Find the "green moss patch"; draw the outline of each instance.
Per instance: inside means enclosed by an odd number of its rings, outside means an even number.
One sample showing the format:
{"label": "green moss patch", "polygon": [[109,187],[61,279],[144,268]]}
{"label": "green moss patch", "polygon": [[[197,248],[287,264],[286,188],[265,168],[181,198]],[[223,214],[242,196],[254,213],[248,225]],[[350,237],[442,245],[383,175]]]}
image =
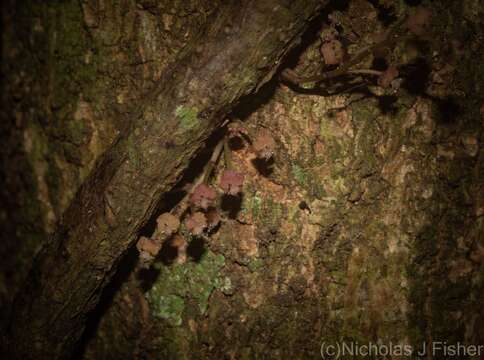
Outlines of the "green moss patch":
{"label": "green moss patch", "polygon": [[190,130],[195,128],[198,127],[199,123],[198,114],[198,109],[195,107],[185,107],[180,105],[176,109],[175,113],[176,115],[179,119],[181,127],[186,130]]}
{"label": "green moss patch", "polygon": [[147,297],[150,304],[152,313],[156,317],[164,319],[174,326],[178,326],[182,324],[182,315],[185,308],[185,303],[188,298],[194,299],[198,305],[199,311],[202,315],[206,313],[208,306],[208,301],[211,294],[215,289],[219,289],[224,292],[230,292],[232,287],[230,279],[224,277],[219,274],[225,263],[225,258],[210,251],[207,251],[198,262],[188,262],[184,264],[176,264],[170,267],[162,266],[160,270],[160,276],[148,293]]}

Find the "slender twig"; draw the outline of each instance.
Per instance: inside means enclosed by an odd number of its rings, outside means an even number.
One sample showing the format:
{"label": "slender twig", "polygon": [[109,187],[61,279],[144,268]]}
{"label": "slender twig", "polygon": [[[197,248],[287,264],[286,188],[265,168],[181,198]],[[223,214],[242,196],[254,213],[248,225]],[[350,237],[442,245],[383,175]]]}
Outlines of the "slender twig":
{"label": "slender twig", "polygon": [[231,153],[229,146],[228,137],[226,137],[224,141],[224,157],[225,165],[227,169],[231,169],[233,168],[232,164]]}
{"label": "slender twig", "polygon": [[195,180],[185,196],[184,197],[175,208],[172,209],[171,213],[176,216],[180,216],[188,209],[189,203],[189,198],[193,193],[195,188],[202,183],[206,183],[210,177],[216,164],[217,164],[225,142],[225,135],[224,138],[217,143],[212,154],[211,158],[205,166],[201,175]]}
{"label": "slender twig", "polygon": [[201,181],[198,182],[197,185],[200,183],[207,183],[213,171],[213,170],[217,163],[223,147],[225,143],[225,136],[217,145],[215,148],[209,161],[206,165],[204,169],[204,174],[201,178]]}
{"label": "slender twig", "polygon": [[285,80],[297,85],[312,82],[320,82],[341,76],[348,73],[355,73],[356,70],[350,70],[351,67],[358,64],[374,52],[377,48],[390,45],[394,41],[396,40],[396,35],[400,27],[405,20],[405,16],[397,22],[392,28],[388,30],[384,38],[380,41],[359,51],[348,61],[336,69],[331,71],[325,72],[321,74],[305,77],[298,76],[292,69],[286,69],[282,72],[282,76]]}

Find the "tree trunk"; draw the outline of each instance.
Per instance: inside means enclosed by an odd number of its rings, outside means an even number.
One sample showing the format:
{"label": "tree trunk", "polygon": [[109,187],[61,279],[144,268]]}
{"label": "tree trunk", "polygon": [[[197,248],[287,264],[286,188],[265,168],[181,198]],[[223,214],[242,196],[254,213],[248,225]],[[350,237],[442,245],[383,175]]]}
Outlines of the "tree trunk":
{"label": "tree trunk", "polygon": [[[392,344],[410,349],[412,358],[427,345],[425,359],[445,358],[440,344],[483,345],[482,320],[484,252],[483,130],[484,118],[482,11],[478,1],[444,1],[420,7],[408,2],[354,0],[330,3],[309,27],[309,21],[320,9],[317,1],[287,1],[219,2],[159,2],[125,0],[123,11],[113,2],[68,2],[56,5],[4,6],[4,26],[16,23],[16,31],[6,31],[7,56],[3,71],[7,76],[3,115],[8,121],[3,132],[11,152],[3,158],[5,198],[20,209],[2,216],[23,229],[7,228],[4,258],[13,252],[19,260],[9,260],[2,268],[3,274],[15,274],[2,294],[6,304],[26,272],[15,267],[29,262],[42,234],[51,232],[53,220],[63,215],[54,236],[41,250],[19,295],[11,319],[9,342],[19,358],[68,357],[89,320],[77,358],[90,359],[151,358],[213,359],[224,358],[320,358],[330,345],[378,344],[382,352]],[[230,112],[230,119],[240,119],[247,134],[230,143],[231,165],[245,177],[242,195],[223,198],[218,207],[223,219],[219,227],[201,237],[188,235],[187,262],[167,241],[150,270],[135,268],[138,252],[131,246],[140,234],[152,237],[155,215],[172,208],[180,198],[171,191],[182,175],[188,183],[213,150],[212,142],[221,139],[217,130]],[[378,47],[351,69],[363,71],[320,83],[281,83],[274,74],[280,61],[301,79],[314,77],[325,69],[320,48],[332,23],[350,58],[407,15],[396,43]],[[254,148],[258,135],[268,132],[275,142],[271,161],[260,160]],[[400,73],[388,88],[369,73],[384,70],[386,65],[395,65]],[[228,161],[221,160],[214,168],[213,181],[216,185]],[[11,195],[20,174],[27,174],[16,201]],[[42,93],[42,78],[33,80],[35,72],[45,73],[47,90]],[[307,29],[296,51],[288,52],[304,29]],[[21,55],[42,48],[36,61]],[[12,244],[12,239],[24,236],[30,243]],[[58,88],[68,88],[65,100]],[[430,13],[430,24],[421,22]]]}
{"label": "tree trunk", "polygon": [[[222,3],[200,30],[200,36],[194,37],[138,103],[126,108],[122,114],[122,128],[112,144],[98,160],[62,217],[53,236],[44,246],[36,258],[28,278],[27,286],[18,293],[14,308],[9,347],[16,358],[64,358],[70,354],[84,328],[87,315],[94,307],[124,253],[136,241],[138,233],[150,217],[162,195],[175,184],[183,170],[212,132],[219,126],[238,99],[252,91],[270,78],[283,54],[287,51],[320,7],[320,1],[296,1],[289,4],[279,1],[248,1]],[[60,5],[60,11],[81,11],[74,2]],[[84,22],[98,14],[87,14],[85,3]],[[61,17],[58,26],[62,28],[66,25]],[[84,24],[77,24],[77,30]]]}

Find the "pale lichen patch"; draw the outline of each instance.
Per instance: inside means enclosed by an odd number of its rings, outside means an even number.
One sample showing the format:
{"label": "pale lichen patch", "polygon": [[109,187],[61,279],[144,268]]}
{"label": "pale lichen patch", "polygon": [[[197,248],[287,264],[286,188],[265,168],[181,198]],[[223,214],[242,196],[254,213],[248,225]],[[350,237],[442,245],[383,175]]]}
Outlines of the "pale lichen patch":
{"label": "pale lichen patch", "polygon": [[175,109],[175,114],[179,120],[181,127],[185,130],[191,130],[197,128],[199,124],[198,113],[198,109],[195,107],[187,107],[180,105]]}

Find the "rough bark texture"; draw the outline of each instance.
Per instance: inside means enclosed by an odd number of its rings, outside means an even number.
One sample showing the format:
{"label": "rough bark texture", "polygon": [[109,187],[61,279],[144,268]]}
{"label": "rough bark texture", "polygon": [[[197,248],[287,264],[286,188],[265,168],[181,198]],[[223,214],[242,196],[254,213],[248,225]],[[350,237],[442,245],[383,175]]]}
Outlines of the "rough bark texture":
{"label": "rough bark texture", "polygon": [[[408,70],[402,89],[396,93],[383,93],[371,84],[342,95],[327,96],[328,88],[320,91],[287,88],[272,82],[238,112],[254,138],[262,129],[270,129],[278,145],[272,168],[260,167],[251,148],[246,146],[234,150],[234,164],[247,178],[239,211],[230,216],[230,206],[221,228],[203,244],[194,245],[192,260],[184,264],[160,262],[156,267],[155,278],[146,292],[142,275],[130,277],[119,289],[86,348],[86,359],[144,355],[149,358],[234,358],[319,358],[322,343],[350,342],[412,345],[419,352],[424,342],[445,341],[449,343],[482,344],[484,340],[478,325],[482,320],[483,229],[482,152],[483,121],[482,64],[482,38],[474,29],[479,27],[478,10],[467,4],[449,3],[434,5],[432,28],[423,48],[409,41],[398,45],[394,51],[395,60],[403,58]],[[376,9],[364,1],[353,1],[340,19],[347,33],[357,32],[366,40],[382,25]],[[309,37],[295,68],[301,74],[312,74],[320,65],[319,40]],[[448,43],[466,41],[467,52],[452,47]],[[424,358],[444,358],[443,353],[429,353]],[[461,26],[465,18],[469,27]]]}
{"label": "rough bark texture", "polygon": [[[50,316],[54,325],[48,341],[55,343],[78,337],[88,309],[93,308],[112,270],[119,270],[114,283],[90,325],[79,358],[94,359],[145,358],[207,359],[228,358],[320,358],[321,343],[347,342],[409,344],[420,350],[423,340],[484,344],[482,303],[484,292],[484,207],[483,162],[484,88],[482,0],[424,2],[433,13],[431,31],[422,39],[411,39],[395,46],[389,59],[402,65],[403,86],[398,92],[384,91],[365,77],[356,85],[336,82],[320,90],[288,88],[274,80],[238,106],[234,114],[244,120],[252,139],[263,129],[269,129],[278,143],[272,166],[258,161],[249,145],[233,147],[233,164],[247,176],[241,201],[223,201],[224,221],[218,230],[205,240],[191,239],[190,260],[184,264],[170,261],[170,249],[164,249],[152,272],[129,273],[137,254],[135,250],[118,266],[113,254],[122,255],[152,213],[162,192],[167,191],[237,97],[259,84],[260,77],[269,74],[294,34],[299,32],[312,11],[279,8],[280,20],[259,1],[253,6],[239,8],[235,2],[216,10],[214,1],[168,2],[68,2],[58,5],[5,6],[6,49],[3,67],[8,91],[2,92],[2,101],[16,106],[2,111],[2,133],[8,140],[10,152],[3,154],[4,168],[11,170],[3,179],[2,196],[19,209],[2,214],[12,225],[3,234],[10,247],[2,248],[2,302],[8,304],[36,248],[71,202],[88,197],[93,201],[67,210],[64,226],[67,247],[46,246],[40,273],[31,279],[49,285],[31,299],[36,306],[20,317],[31,329],[19,328],[20,344],[31,344],[42,322]],[[331,9],[354,52],[371,43],[374,35],[397,18],[416,9],[404,2],[354,0],[335,3]],[[319,23],[306,36],[298,54],[290,54],[287,64],[302,75],[312,75],[321,67]],[[268,30],[300,12],[304,15],[281,35]],[[84,179],[97,192],[73,195]],[[97,168],[94,162],[117,137],[113,147]],[[65,324],[75,324],[71,334],[63,333]],[[354,90],[330,95],[337,88]],[[83,223],[93,225],[93,237]],[[371,57],[360,68],[371,67]],[[16,202],[8,193],[18,191]],[[66,288],[53,281],[70,282]],[[87,217],[90,205],[97,211]],[[37,334],[51,331],[50,324]],[[425,358],[443,358],[440,353]]]}
{"label": "rough bark texture", "polygon": [[[68,356],[83,330],[88,312],[93,309],[123,254],[136,240],[138,232],[150,217],[162,195],[174,185],[185,166],[239,98],[247,94],[266,81],[275,70],[280,59],[315,14],[321,5],[319,1],[247,1],[243,2],[223,2],[207,19],[205,24],[192,30],[195,35],[153,84],[136,95],[125,94],[130,101],[137,99],[137,103],[127,104],[122,112],[114,111],[120,123],[118,134],[104,154],[98,159],[62,216],[55,233],[37,256],[25,288],[20,291],[13,310],[13,321],[10,328],[10,348],[18,358],[60,358]],[[115,36],[117,32],[85,33],[85,26],[97,27],[96,21],[102,19],[102,10],[115,10],[120,5],[93,2],[80,4],[73,1],[55,5],[27,4],[10,5],[10,21],[23,13],[28,16],[37,11],[41,20],[31,23],[31,32],[49,25],[54,33],[47,41],[47,47],[54,46],[61,37],[67,42],[59,45],[59,51],[76,51],[82,66],[68,62],[61,75],[73,83],[72,92],[78,90],[75,83],[76,77],[93,70],[93,58],[99,56],[97,48],[83,43],[98,35],[101,42],[111,40],[102,36]],[[43,14],[58,16],[59,24],[42,23]],[[156,4],[138,3],[139,8],[147,7],[156,13]],[[122,22],[135,4],[126,3],[128,11],[120,13]],[[65,91],[61,83],[53,85],[53,93]],[[54,102],[61,99],[51,100],[49,111],[63,106]],[[89,80],[96,83],[96,75],[92,75]],[[145,37],[157,35],[146,31]],[[134,22],[128,31],[136,30]]]}

